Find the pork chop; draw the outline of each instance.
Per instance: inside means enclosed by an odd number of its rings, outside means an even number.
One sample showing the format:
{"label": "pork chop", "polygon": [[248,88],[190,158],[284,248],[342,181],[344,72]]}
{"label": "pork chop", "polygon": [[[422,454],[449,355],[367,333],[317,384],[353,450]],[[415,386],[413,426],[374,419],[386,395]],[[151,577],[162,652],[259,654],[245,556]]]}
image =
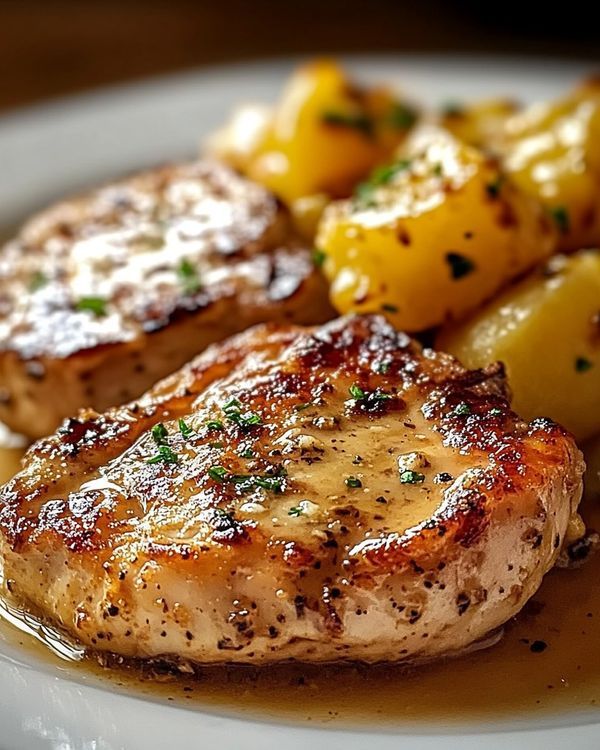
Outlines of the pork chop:
{"label": "pork chop", "polygon": [[219,163],[207,160],[147,172],[53,207],[32,219],[15,239],[0,250],[0,419],[13,429],[33,438],[48,434],[80,407],[89,406],[101,411],[137,397],[158,380],[181,366],[211,343],[259,322],[268,320],[318,323],[333,317],[324,283],[311,261],[310,251],[292,238],[288,217],[272,195]]}
{"label": "pork chop", "polygon": [[468,372],[451,356],[422,348],[379,317],[346,317],[319,328],[260,326],[211,348],[135,402],[101,415],[85,410],[27,451],[22,472],[4,487],[0,496],[0,550],[6,594],[59,627],[97,654],[111,652],[123,657],[205,663],[231,662],[264,663],[282,660],[410,660],[431,658],[464,649],[487,636],[520,610],[555,562],[581,495],[583,460],[571,436],[547,419],[526,423],[510,411],[501,366]]}

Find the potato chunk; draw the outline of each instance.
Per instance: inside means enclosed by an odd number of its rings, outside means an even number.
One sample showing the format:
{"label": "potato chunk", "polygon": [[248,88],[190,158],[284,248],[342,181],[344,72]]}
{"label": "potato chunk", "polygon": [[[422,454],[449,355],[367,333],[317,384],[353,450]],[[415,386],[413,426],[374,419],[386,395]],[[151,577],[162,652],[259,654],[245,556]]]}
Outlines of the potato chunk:
{"label": "potato chunk", "polygon": [[504,284],[551,254],[556,244],[555,229],[538,203],[515,188],[481,152],[458,141],[446,131],[427,125],[413,135],[407,148],[394,164],[376,171],[369,182],[361,186],[353,199],[331,204],[325,211],[317,236],[317,247],[325,254],[324,270],[331,283],[331,300],[340,313],[383,311],[396,326],[411,332],[420,331],[464,316],[498,291]]}
{"label": "potato chunk", "polygon": [[518,185],[543,203],[555,221],[560,233],[559,245],[561,250],[571,251],[600,244],[600,81],[591,81],[564,99],[551,103],[535,104],[506,121],[504,139],[501,148],[504,167]]}
{"label": "potato chunk", "polygon": [[300,199],[319,194],[343,198],[350,194],[356,182],[365,177],[375,165],[389,158],[416,119],[416,113],[412,108],[399,101],[385,88],[361,89],[352,84],[336,64],[326,59],[300,67],[289,81],[280,100],[269,114],[255,107],[241,110],[230,125],[208,144],[213,152],[243,171],[246,175],[267,187],[289,205]]}
{"label": "potato chunk", "polygon": [[537,272],[504,293],[461,326],[442,332],[437,341],[437,346],[456,355],[468,368],[476,368],[497,360],[505,363],[513,396],[514,409],[528,419],[538,416],[548,416],[570,429],[580,440],[600,431],[600,252],[585,251],[568,258],[557,256],[543,272]]}

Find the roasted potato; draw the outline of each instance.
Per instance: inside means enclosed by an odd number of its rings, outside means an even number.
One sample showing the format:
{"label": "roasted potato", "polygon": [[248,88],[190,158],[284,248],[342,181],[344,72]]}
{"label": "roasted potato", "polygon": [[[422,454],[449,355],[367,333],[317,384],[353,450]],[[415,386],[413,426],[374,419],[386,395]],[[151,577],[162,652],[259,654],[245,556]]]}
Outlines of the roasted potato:
{"label": "roasted potato", "polygon": [[497,360],[505,364],[512,391],[514,410],[528,419],[538,416],[548,416],[567,427],[580,440],[600,432],[600,252],[587,250],[570,257],[556,256],[542,272],[537,272],[505,292],[462,325],[442,332],[435,343],[438,347],[454,354],[469,368],[476,368]]}
{"label": "roasted potato", "polygon": [[464,316],[492,296],[506,283],[549,255],[556,245],[556,232],[538,202],[524,194],[503,176],[496,165],[477,150],[462,143],[446,131],[432,126],[421,126],[393,164],[377,170],[368,183],[361,185],[353,199],[330,204],[325,211],[317,236],[317,245],[324,258],[324,271],[331,283],[330,292],[333,304],[340,313],[383,311],[396,326],[411,332],[421,331]]}
{"label": "roasted potato", "polygon": [[228,128],[211,141],[212,151],[270,189],[289,205],[300,199],[317,194],[340,197],[349,195],[357,181],[365,177],[375,165],[389,158],[416,119],[415,110],[395,98],[389,90],[381,88],[360,89],[351,83],[337,65],[327,60],[321,60],[299,68],[288,83],[279,102],[268,116],[261,110],[254,108],[240,112]]}
{"label": "roasted potato", "polygon": [[561,250],[571,251],[600,244],[600,81],[591,81],[564,99],[551,103],[533,105],[506,121],[500,150],[504,167],[517,185],[543,202],[559,229],[559,246]]}

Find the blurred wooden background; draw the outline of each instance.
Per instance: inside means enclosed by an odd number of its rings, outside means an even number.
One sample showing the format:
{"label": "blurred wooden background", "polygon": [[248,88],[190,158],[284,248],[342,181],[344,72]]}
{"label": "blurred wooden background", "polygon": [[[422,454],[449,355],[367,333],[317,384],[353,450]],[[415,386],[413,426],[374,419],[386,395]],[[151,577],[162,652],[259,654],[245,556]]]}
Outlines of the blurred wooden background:
{"label": "blurred wooden background", "polygon": [[450,3],[439,0],[297,0],[214,0],[207,2],[197,0],[0,0],[0,110],[105,84],[217,62],[291,53],[354,51],[460,52],[476,51],[549,54],[600,59],[600,32],[590,3],[574,0],[556,10],[541,4],[507,0],[500,4],[487,4],[471,0]]}

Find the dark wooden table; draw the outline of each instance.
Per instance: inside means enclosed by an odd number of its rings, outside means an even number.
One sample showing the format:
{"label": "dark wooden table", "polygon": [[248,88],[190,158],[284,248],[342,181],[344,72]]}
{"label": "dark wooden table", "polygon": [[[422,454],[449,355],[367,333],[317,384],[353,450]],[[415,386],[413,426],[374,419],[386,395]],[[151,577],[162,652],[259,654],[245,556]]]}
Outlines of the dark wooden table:
{"label": "dark wooden table", "polygon": [[0,111],[46,98],[115,82],[217,62],[291,53],[354,51],[482,51],[556,54],[600,59],[600,33],[583,1],[573,0],[560,11],[527,10],[527,3],[508,0],[499,5],[466,0],[452,3],[439,0],[297,0],[212,0],[206,3],[199,0],[119,0],[0,0]]}

